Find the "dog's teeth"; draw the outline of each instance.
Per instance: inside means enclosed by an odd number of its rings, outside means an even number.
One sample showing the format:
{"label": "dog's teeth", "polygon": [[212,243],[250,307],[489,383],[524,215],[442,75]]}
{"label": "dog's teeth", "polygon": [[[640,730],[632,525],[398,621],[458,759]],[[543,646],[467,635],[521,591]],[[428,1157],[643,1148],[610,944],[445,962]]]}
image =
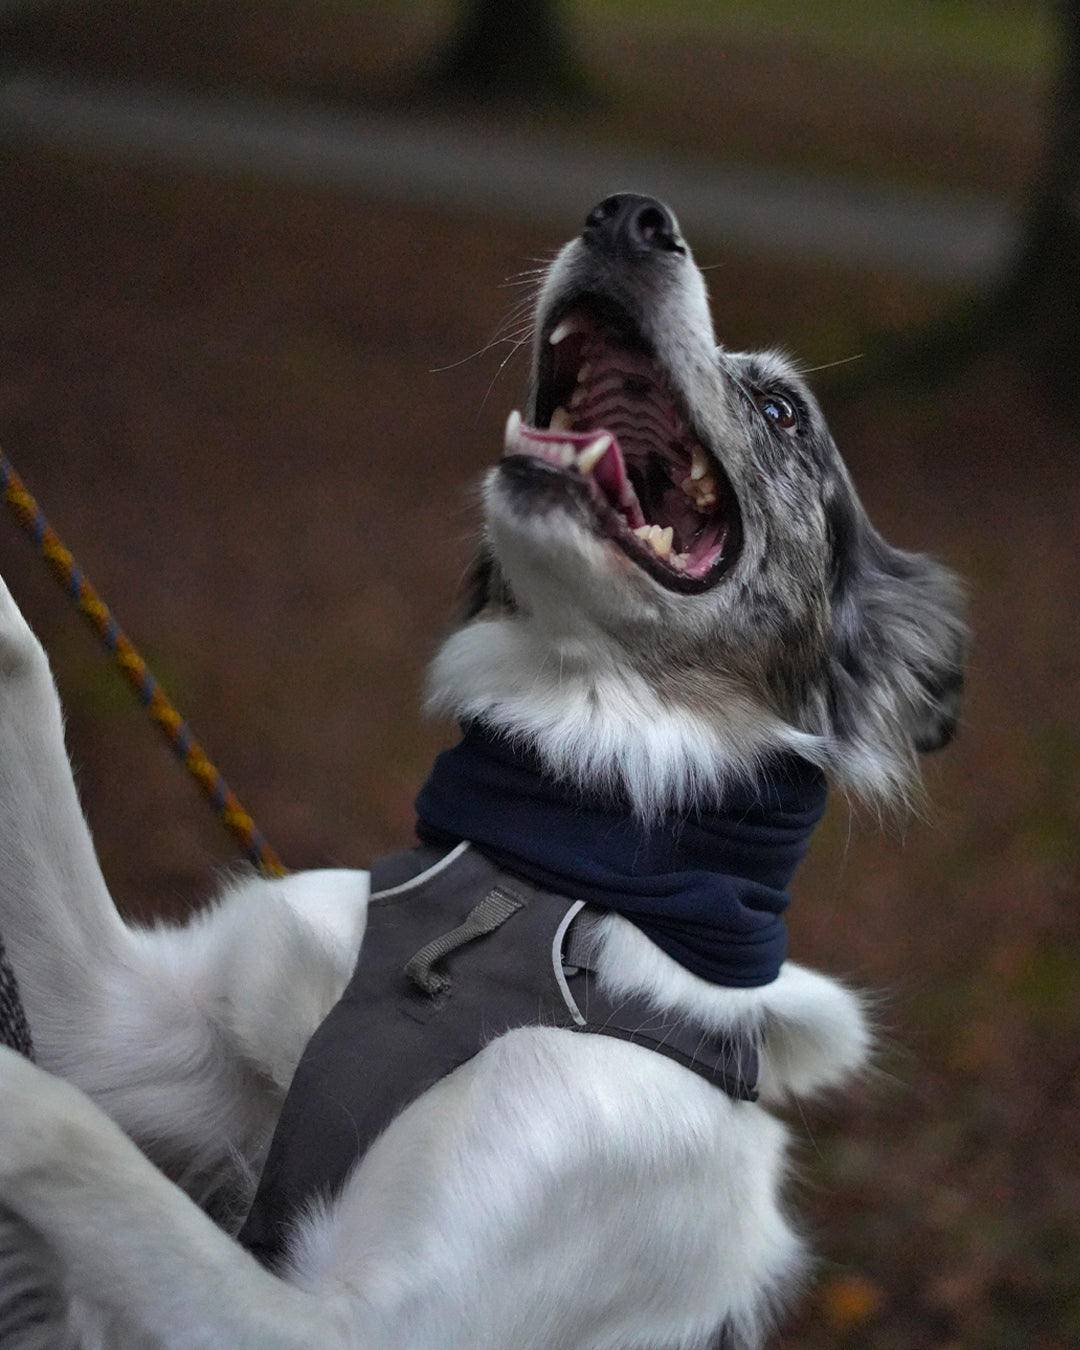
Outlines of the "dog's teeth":
{"label": "dog's teeth", "polygon": [[671,554],[673,545],[673,530],[671,526],[663,527],[653,524],[648,524],[634,529],[633,533],[644,542],[649,544],[659,557],[666,558]]}
{"label": "dog's teeth", "polygon": [[610,434],[604,433],[588,445],[578,454],[576,463],[578,471],[583,474],[590,474],[614,442]]}
{"label": "dog's teeth", "polygon": [[691,452],[690,478],[695,481],[702,479],[711,474],[709,462],[702,448],[695,443],[692,447]]}
{"label": "dog's teeth", "polygon": [[687,555],[683,553],[672,552],[668,559],[669,564],[677,570],[682,571],[686,569],[688,561]]}
{"label": "dog's teeth", "polygon": [[688,477],[683,480],[680,486],[685,495],[692,500],[696,509],[702,513],[716,504],[718,493],[716,482],[713,476],[709,474],[696,480],[692,477]]}
{"label": "dog's teeth", "polygon": [[708,458],[701,446],[695,443],[690,448],[690,472],[680,485],[682,490],[699,512],[704,512],[715,506],[718,498],[718,487]]}
{"label": "dog's teeth", "polygon": [[556,452],[559,458],[561,465],[566,468],[572,467],[575,463],[577,458],[577,452],[573,444],[566,442],[559,442],[554,444],[553,448]]}
{"label": "dog's teeth", "polygon": [[588,362],[583,362],[580,366],[577,372],[576,380],[579,385],[585,383],[591,376],[593,369],[592,363]]}
{"label": "dog's teeth", "polygon": [[509,451],[517,447],[522,419],[520,413],[515,410],[508,415],[504,435],[504,448]]}
{"label": "dog's teeth", "polygon": [[586,389],[578,383],[575,387],[570,400],[570,409],[576,409],[583,402],[586,396]]}
{"label": "dog's teeth", "polygon": [[549,423],[549,429],[555,431],[566,430],[570,428],[571,420],[566,408],[560,405],[554,411],[551,415]]}
{"label": "dog's teeth", "polygon": [[551,333],[548,340],[550,345],[557,346],[567,337],[576,332],[585,331],[585,324],[579,319],[569,317],[562,320]]}

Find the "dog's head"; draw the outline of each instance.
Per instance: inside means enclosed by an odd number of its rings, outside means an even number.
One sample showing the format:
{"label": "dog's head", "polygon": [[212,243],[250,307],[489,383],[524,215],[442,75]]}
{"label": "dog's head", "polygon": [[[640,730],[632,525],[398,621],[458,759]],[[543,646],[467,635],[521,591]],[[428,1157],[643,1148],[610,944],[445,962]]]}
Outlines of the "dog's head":
{"label": "dog's head", "polygon": [[556,772],[619,786],[645,811],[686,804],[733,772],[750,772],[770,749],[794,749],[823,766],[839,784],[880,800],[902,797],[915,780],[915,752],[944,745],[955,727],[966,640],[957,582],[939,563],[891,548],[870,525],[812,394],[788,361],[773,353],[738,355],[716,345],[704,284],[670,210],[654,199],[623,193],[601,201],[549,270],[538,297],[528,415],[509,417],[504,456],[485,481],[485,542],[474,617],[446,646],[434,669],[432,703],[465,716],[482,716],[535,743]]}

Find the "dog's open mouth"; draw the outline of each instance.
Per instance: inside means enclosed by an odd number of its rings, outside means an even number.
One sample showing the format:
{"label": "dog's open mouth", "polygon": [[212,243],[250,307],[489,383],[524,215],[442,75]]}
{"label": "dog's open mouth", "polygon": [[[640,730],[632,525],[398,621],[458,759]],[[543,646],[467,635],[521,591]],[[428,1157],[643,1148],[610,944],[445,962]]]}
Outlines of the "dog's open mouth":
{"label": "dog's open mouth", "polygon": [[581,304],[563,313],[547,335],[539,369],[535,426],[527,426],[516,412],[508,420],[504,456],[527,456],[581,484],[600,530],[663,585],[679,591],[699,591],[714,585],[733,564],[742,540],[738,504],[723,468],[708,454],[688,424],[662,365],[626,322]]}

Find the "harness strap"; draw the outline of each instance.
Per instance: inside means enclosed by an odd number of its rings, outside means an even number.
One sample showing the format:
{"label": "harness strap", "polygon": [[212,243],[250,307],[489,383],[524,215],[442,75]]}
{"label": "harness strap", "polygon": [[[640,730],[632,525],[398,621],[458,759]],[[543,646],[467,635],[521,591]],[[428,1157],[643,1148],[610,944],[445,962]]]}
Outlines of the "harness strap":
{"label": "harness strap", "polygon": [[379,867],[357,967],[339,1001],[314,1034],[301,1059],[284,1103],[253,1205],[240,1235],[240,1242],[271,1267],[285,1252],[294,1222],[316,1198],[340,1189],[369,1146],[400,1112],[503,1034],[531,1026],[615,1037],[667,1056],[740,1102],[755,1098],[758,1049],[752,1031],[717,1038],[685,1009],[660,1007],[647,998],[610,993],[595,969],[603,913],[506,873],[468,844],[443,855],[424,852],[390,868]]}
{"label": "harness strap", "polygon": [[[682,1014],[659,1008],[644,996],[620,996],[617,1002],[596,985],[598,929],[604,912],[575,905],[562,946],[562,970],[555,969],[564,997],[571,997],[570,1010],[578,1030],[611,1036],[644,1046],[681,1064],[737,1100],[757,1101],[760,1064],[758,1038],[749,1030],[739,1035],[714,1035]],[[584,980],[582,1013],[572,989]]]}
{"label": "harness strap", "polygon": [[[729,1035],[714,1035],[684,1014],[659,1007],[643,996],[611,996],[599,985],[596,955],[601,945],[601,923],[608,911],[575,900],[564,910],[551,943],[550,970],[569,1019],[566,1024],[570,1029],[622,1039],[667,1056],[738,1101],[757,1101],[760,1063],[758,1037],[752,1029]],[[545,893],[526,883],[516,887],[508,874],[487,863],[490,888],[461,924],[425,944],[406,964],[403,971],[417,991],[431,998],[433,1008],[452,991],[452,980],[434,966],[474,940],[493,933],[520,910],[545,901]],[[443,857],[424,848],[377,863],[373,871],[374,892],[380,902],[409,891],[422,879],[433,879],[447,866],[456,865],[469,846],[462,844]],[[485,866],[472,850],[472,863]],[[558,899],[546,892],[547,903]]]}

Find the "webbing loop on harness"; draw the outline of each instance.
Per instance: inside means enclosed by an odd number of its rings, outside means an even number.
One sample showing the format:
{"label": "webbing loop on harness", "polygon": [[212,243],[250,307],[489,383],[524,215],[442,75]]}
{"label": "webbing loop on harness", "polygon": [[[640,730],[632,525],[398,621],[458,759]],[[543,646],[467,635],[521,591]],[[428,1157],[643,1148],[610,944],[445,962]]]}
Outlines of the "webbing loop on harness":
{"label": "webbing loop on harness", "polygon": [[519,910],[524,907],[525,902],[507,889],[496,886],[470,911],[462,924],[426,944],[405,965],[405,975],[424,993],[432,997],[447,994],[453,984],[448,976],[434,969],[435,964],[457,949],[496,930]]}

